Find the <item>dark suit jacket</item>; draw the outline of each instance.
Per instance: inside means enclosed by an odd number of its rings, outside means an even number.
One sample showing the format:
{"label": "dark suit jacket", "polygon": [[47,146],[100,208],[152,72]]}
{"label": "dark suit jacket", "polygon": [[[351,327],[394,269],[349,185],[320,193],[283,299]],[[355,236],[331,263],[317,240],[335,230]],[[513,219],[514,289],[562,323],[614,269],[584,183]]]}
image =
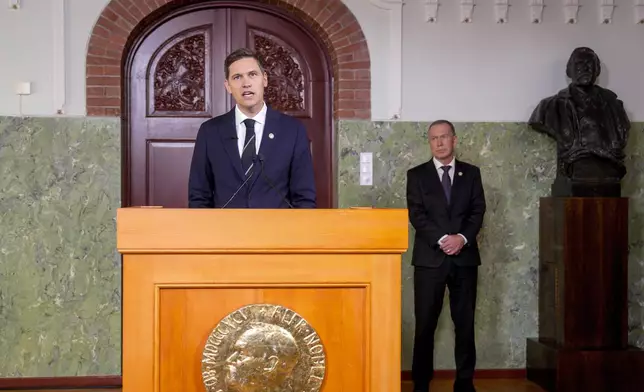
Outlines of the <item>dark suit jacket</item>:
{"label": "dark suit jacket", "polygon": [[[451,201],[448,205],[440,180],[439,175],[432,160],[411,169],[407,172],[407,204],[410,221],[415,230],[415,240],[413,250],[412,265],[416,266],[435,267],[440,266],[447,257],[451,258],[455,264],[462,266],[473,266],[481,264],[477,240],[477,235],[481,227],[486,209],[485,197],[479,167],[457,160],[455,162],[455,170],[451,193]],[[465,235],[467,243],[458,255],[448,256],[440,248],[438,241],[444,234],[459,234]]]}
{"label": "dark suit jacket", "polygon": [[[253,176],[225,208],[288,208],[285,198],[296,208],[316,208],[316,193],[309,139],[304,125],[298,120],[268,107],[260,148],[257,156],[262,158],[255,161]],[[189,182],[189,208],[222,208],[245,180],[238,148],[234,109],[227,113],[211,119],[203,123],[198,131],[190,169]]]}

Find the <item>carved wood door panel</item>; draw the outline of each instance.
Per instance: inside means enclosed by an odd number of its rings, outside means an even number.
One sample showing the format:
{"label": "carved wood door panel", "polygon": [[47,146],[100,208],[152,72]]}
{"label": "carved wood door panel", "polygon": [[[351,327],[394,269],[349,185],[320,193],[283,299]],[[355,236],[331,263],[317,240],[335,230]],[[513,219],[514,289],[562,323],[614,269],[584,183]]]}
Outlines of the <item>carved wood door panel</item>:
{"label": "carved wood door panel", "polygon": [[219,87],[223,78],[223,60],[226,55],[226,10],[205,10],[176,17],[158,27],[143,41],[133,57],[130,73],[130,130],[128,158],[129,170],[129,183],[129,206],[152,205],[171,207],[187,207],[188,169],[192,155],[193,145],[200,124],[209,118],[225,111],[228,105],[225,89]]}
{"label": "carved wood door panel", "polygon": [[330,83],[324,55],[313,39],[296,25],[279,17],[258,11],[218,8],[190,12],[171,19],[158,27],[141,42],[132,58],[129,74],[129,111],[127,115],[129,127],[125,141],[124,206],[156,205],[171,208],[187,208],[187,191],[189,168],[195,139],[200,125],[209,118],[222,114],[231,109],[234,104],[223,86],[225,56],[233,50],[245,46],[253,48],[262,55],[266,63],[269,85],[265,93],[266,101],[271,107],[299,118],[307,126],[313,155],[319,208],[333,207],[331,96]]}

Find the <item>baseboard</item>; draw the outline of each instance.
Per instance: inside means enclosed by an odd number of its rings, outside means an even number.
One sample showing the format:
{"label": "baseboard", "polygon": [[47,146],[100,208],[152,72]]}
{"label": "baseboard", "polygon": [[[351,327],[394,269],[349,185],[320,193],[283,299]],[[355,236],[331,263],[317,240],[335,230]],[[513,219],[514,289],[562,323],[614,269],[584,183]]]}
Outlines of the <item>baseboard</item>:
{"label": "baseboard", "polygon": [[[476,369],[474,377],[477,379],[522,379],[526,378],[526,368],[518,368],[516,369]],[[455,370],[435,370],[434,375],[434,379],[453,379],[455,376]],[[401,377],[403,381],[411,381],[411,371],[402,371]]]}
{"label": "baseboard", "polygon": [[117,388],[121,388],[122,384],[121,376],[89,376],[67,377],[42,377],[34,378],[30,377],[18,378],[0,378],[0,390],[40,389],[61,389],[92,388],[96,389]]}
{"label": "baseboard", "polygon": [[[55,377],[33,378],[29,377],[19,378],[0,378],[0,390],[41,389],[67,389],[88,388],[98,389],[121,388],[122,384],[122,380],[121,376],[113,375],[115,376],[93,376],[71,377]],[[475,378],[480,379],[519,379],[526,378],[526,369],[477,369],[475,373]],[[455,375],[455,370],[435,370],[435,379],[453,379]],[[411,381],[411,371],[402,371],[401,378],[404,381]]]}

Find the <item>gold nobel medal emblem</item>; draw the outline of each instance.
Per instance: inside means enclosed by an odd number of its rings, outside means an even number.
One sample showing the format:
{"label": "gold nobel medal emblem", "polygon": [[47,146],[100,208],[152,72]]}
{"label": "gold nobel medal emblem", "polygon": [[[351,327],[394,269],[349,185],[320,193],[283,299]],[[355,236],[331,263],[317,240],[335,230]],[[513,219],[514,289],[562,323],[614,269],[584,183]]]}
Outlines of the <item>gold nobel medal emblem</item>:
{"label": "gold nobel medal emblem", "polygon": [[253,304],[238,309],[230,313],[221,320],[209,335],[203,351],[202,364],[202,376],[207,392],[319,392],[325,378],[326,360],[325,350],[322,342],[312,326],[298,314],[291,310],[282,306],[269,304]]}

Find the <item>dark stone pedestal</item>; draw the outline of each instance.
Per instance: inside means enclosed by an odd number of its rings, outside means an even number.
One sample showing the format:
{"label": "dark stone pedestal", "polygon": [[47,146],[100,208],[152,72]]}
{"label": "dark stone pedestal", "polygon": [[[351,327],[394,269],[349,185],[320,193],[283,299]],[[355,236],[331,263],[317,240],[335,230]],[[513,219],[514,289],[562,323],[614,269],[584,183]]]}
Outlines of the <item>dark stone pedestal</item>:
{"label": "dark stone pedestal", "polygon": [[527,371],[527,378],[547,391],[568,392],[627,392],[644,391],[644,350],[633,348],[614,350],[597,350],[565,349],[534,339],[528,339],[526,353],[528,366]]}
{"label": "dark stone pedestal", "polygon": [[[628,198],[567,198],[547,197],[540,200],[539,339],[527,339],[527,377],[549,391],[567,392],[584,391],[644,391],[644,351],[628,347],[628,316],[627,297],[628,275]],[[636,384],[623,384],[625,389],[619,389],[620,380],[630,380]],[[620,365],[622,360],[630,361],[628,365]]]}

